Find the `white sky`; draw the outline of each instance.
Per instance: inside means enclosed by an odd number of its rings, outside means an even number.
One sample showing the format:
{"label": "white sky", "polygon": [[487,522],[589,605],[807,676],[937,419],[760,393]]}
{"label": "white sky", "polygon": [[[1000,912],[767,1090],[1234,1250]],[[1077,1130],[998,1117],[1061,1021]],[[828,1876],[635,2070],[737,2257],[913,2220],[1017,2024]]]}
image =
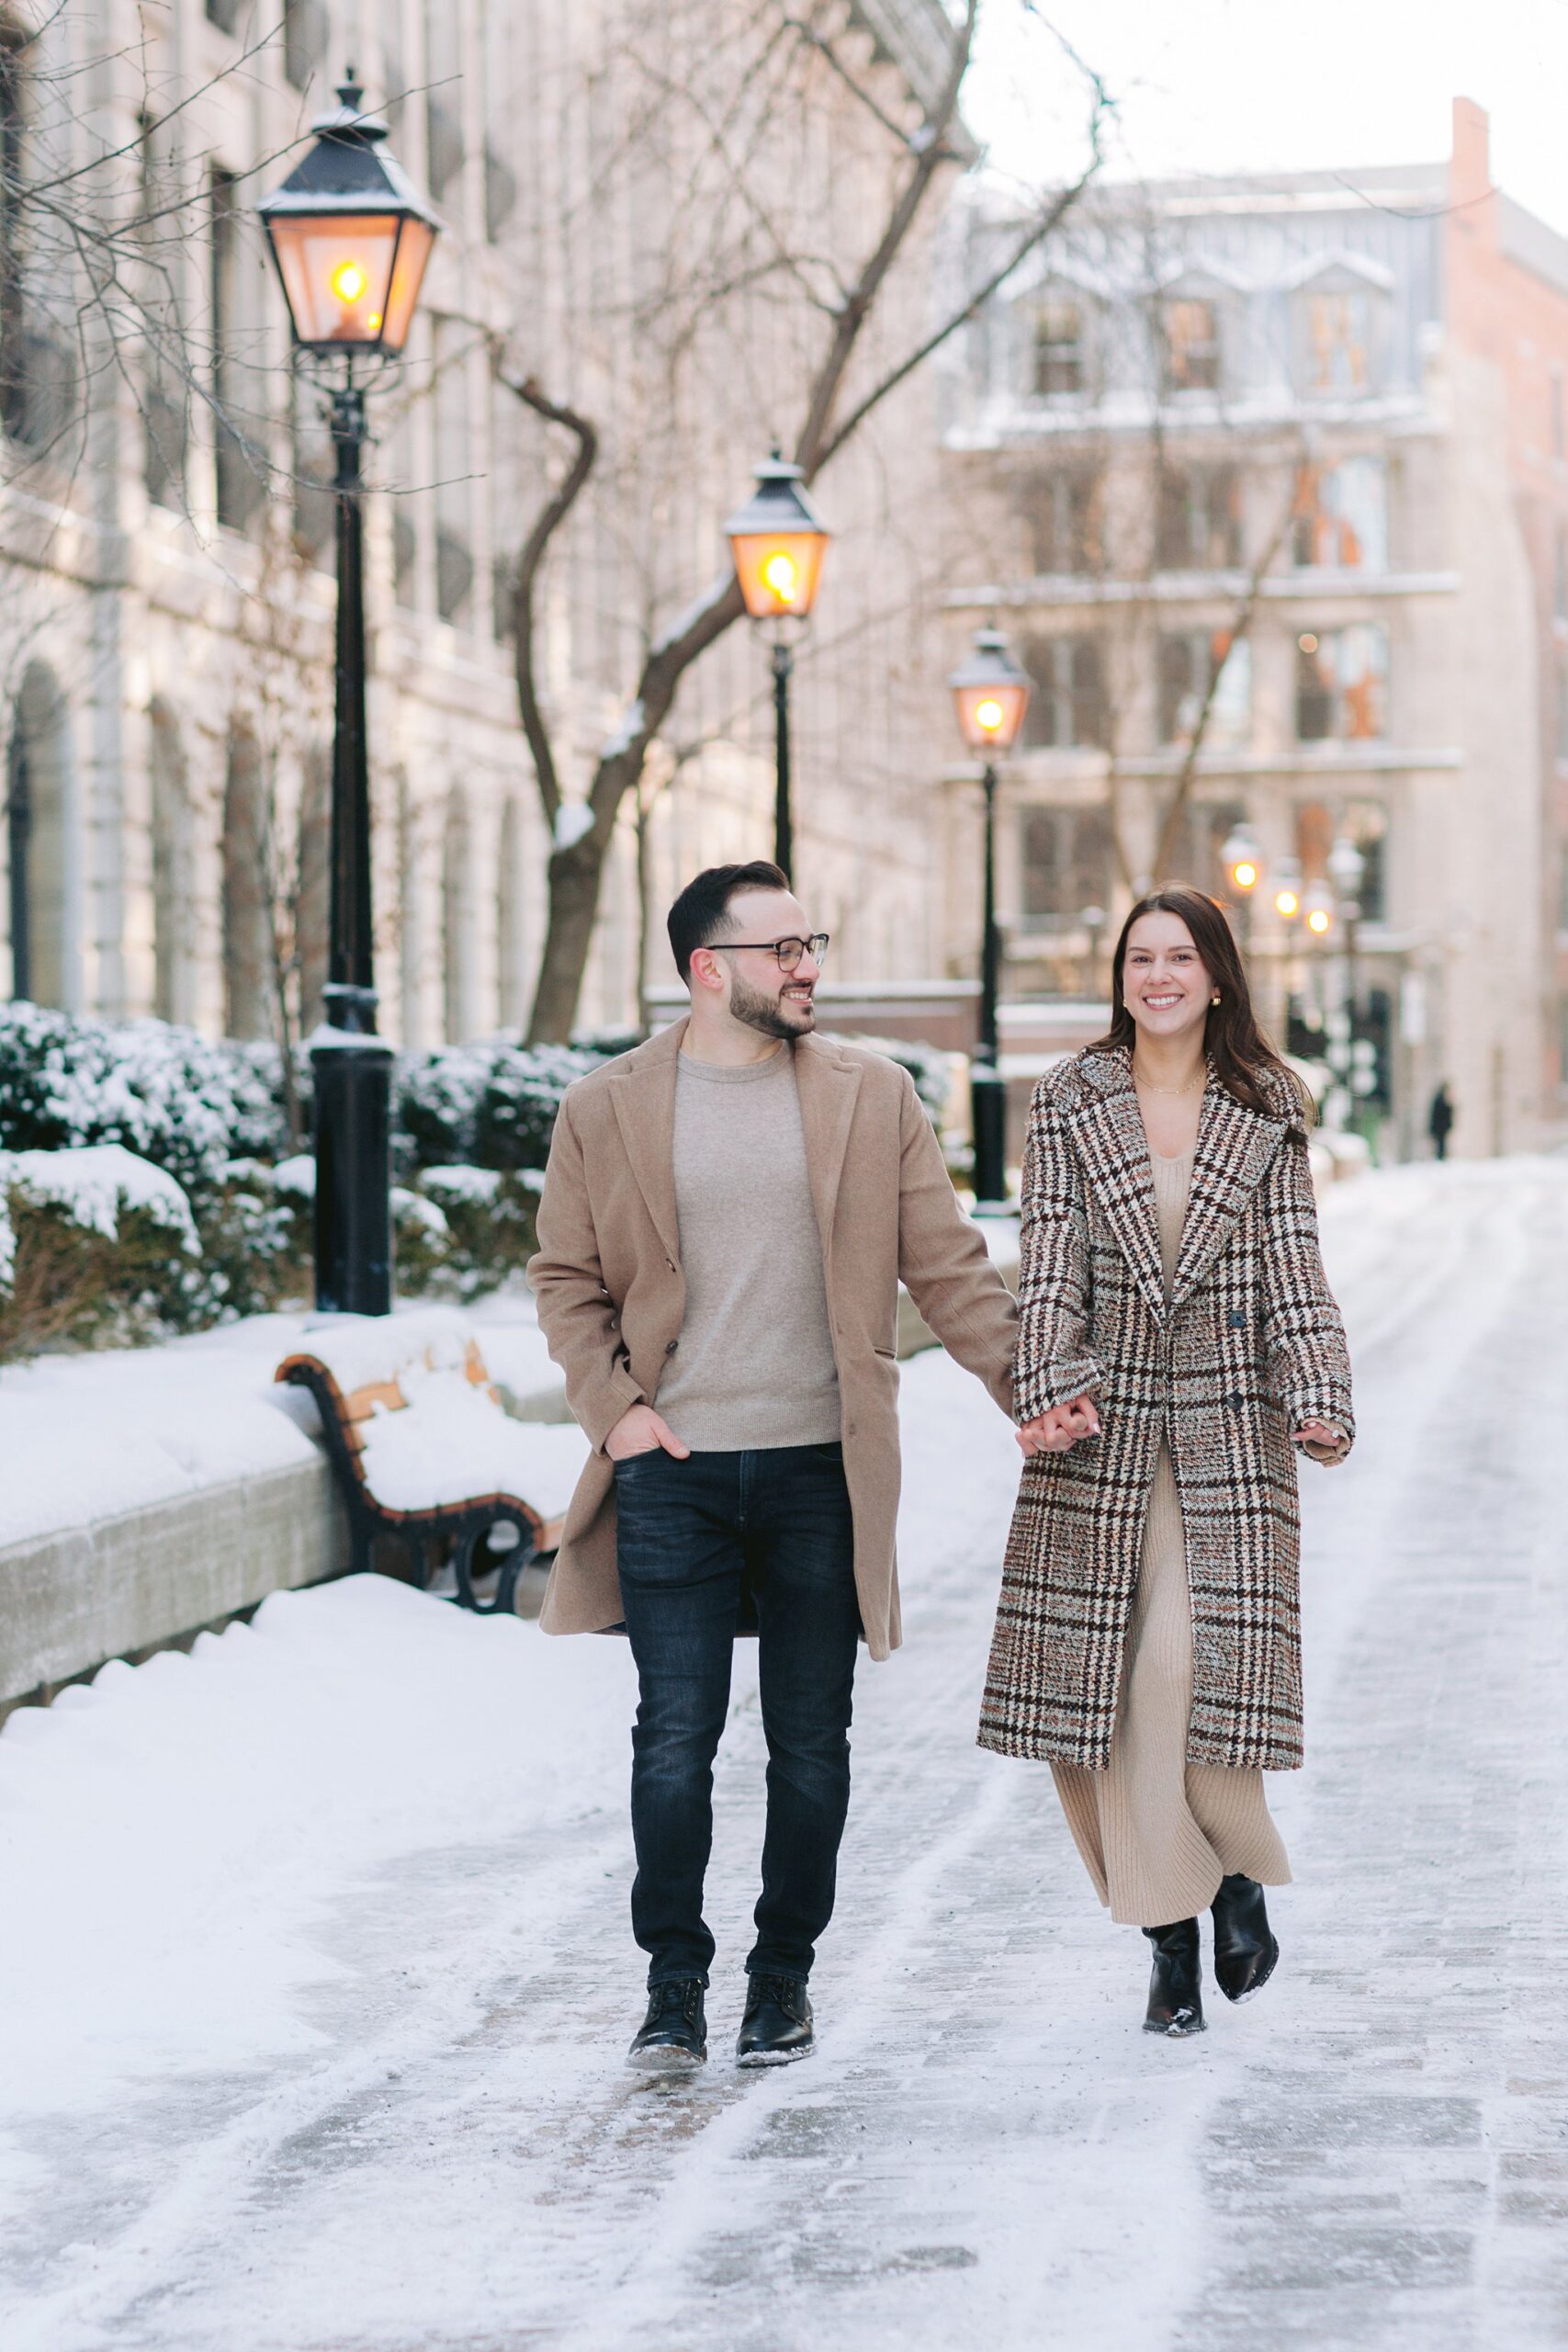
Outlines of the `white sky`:
{"label": "white sky", "polygon": [[[1107,82],[1122,105],[1109,147],[1116,175],[1355,166],[1433,161],[1449,154],[1451,98],[1469,96],[1491,113],[1493,179],[1565,235],[1568,229],[1568,0],[1037,0],[1041,12]],[[1085,103],[1059,49],[1026,19],[1024,0],[984,0],[980,50],[964,96],[965,116],[998,164],[1035,183],[1062,177],[1077,162]]]}

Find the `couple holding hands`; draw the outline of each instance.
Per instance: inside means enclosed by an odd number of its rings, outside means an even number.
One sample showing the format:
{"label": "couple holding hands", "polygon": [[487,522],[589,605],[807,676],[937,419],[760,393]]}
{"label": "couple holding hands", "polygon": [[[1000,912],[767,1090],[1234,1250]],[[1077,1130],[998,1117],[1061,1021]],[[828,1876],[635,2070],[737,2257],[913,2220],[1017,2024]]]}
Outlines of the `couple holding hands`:
{"label": "couple holding hands", "polygon": [[1022,1170],[1021,1268],[1016,1304],[955,1198],[938,1142],[907,1073],[886,1057],[816,1035],[814,997],[827,950],[777,867],[761,862],[700,873],[670,909],[669,933],[690,1016],[571,1087],[558,1118],[529,1272],[546,1339],[593,1451],[573,1499],[540,1619],[547,1633],[626,1630],[639,1678],[632,1770],[633,1933],[648,1958],[649,2007],[628,2062],[648,2073],[695,2068],[706,2059],[705,1992],[715,1943],[702,1916],[715,1756],[728,1711],[734,1638],[754,1629],[768,1764],[766,1827],[738,2064],[756,2067],[804,2058],[815,2045],[809,1973],[830,1913],[850,1788],[849,1725],[858,1644],[884,1660],[901,1641],[895,1544],[899,1474],[896,1321],[900,1281],[940,1340],[1010,1414],[1023,1458],[980,1718],[982,1747],[1051,1766],[1067,1823],[1102,1902],[1154,1946],[1145,2030],[1176,2038],[1203,2030],[1198,1918],[1212,1910],[1213,1974],[1233,2001],[1259,1990],[1279,1957],[1263,1892],[1291,1876],[1260,1774],[1302,1762],[1295,1454],[1339,1463],[1354,1437],[1345,1336],[1319,1256],[1303,1091],[1255,1022],[1243,965],[1222,908],[1195,888],[1160,889],[1133,907],[1117,943],[1108,1035],[1049,1070],[1034,1092]]}

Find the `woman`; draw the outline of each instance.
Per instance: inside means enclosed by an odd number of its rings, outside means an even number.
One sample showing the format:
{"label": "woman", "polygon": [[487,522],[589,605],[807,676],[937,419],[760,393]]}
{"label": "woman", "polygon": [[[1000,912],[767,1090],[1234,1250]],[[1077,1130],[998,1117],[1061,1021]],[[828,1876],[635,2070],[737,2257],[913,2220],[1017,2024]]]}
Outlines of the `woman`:
{"label": "woman", "polygon": [[1262,1887],[1289,1883],[1289,1862],[1265,1802],[1260,1771],[1302,1762],[1294,1445],[1325,1464],[1344,1460],[1354,1435],[1344,1330],[1322,1268],[1306,1150],[1306,1099],[1256,1023],[1241,961],[1222,908],[1196,889],[1171,887],[1134,905],[1114,951],[1111,1028],[1103,1039],[1050,1071],[1036,1090],[1025,1153],[1015,1412],[1027,1461],[1010,1538],[979,1741],[1007,1755],[1050,1760],[1071,1831],[1104,1904],[1155,1946],[1145,2030],[1179,2037],[1203,2030],[1197,1915],[1213,1907],[1216,1981],[1233,2001],[1260,1990],[1278,1960]]}

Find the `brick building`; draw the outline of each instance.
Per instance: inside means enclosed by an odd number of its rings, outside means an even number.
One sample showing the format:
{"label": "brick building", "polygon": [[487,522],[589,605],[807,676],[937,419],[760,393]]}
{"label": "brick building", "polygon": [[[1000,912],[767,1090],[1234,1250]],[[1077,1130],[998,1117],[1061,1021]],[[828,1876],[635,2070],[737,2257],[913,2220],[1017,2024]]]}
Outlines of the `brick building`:
{"label": "brick building", "polygon": [[[1036,682],[1024,744],[1009,765],[1001,865],[1010,995],[1038,1001],[1102,993],[1104,945],[1134,890],[1157,873],[1224,889],[1223,846],[1240,826],[1257,841],[1264,876],[1243,917],[1265,1009],[1299,1046],[1347,1058],[1351,1027],[1377,1080],[1384,1149],[1424,1150],[1427,1105],[1442,1079],[1459,1104],[1455,1148],[1472,1155],[1539,1145],[1568,1125],[1568,524],[1562,374],[1568,364],[1568,243],[1489,186],[1484,115],[1460,101],[1451,159],[1438,164],[1103,189],[980,322],[943,377],[943,436],[953,513],[944,660],[980,619],[998,618]],[[973,969],[976,821],[973,774],[955,763],[945,774],[948,969]],[[1280,884],[1292,881],[1330,926],[1320,939],[1274,910]],[[985,249],[999,224],[983,204],[965,218],[964,242]],[[1354,899],[1345,875],[1348,843],[1361,861]]]}

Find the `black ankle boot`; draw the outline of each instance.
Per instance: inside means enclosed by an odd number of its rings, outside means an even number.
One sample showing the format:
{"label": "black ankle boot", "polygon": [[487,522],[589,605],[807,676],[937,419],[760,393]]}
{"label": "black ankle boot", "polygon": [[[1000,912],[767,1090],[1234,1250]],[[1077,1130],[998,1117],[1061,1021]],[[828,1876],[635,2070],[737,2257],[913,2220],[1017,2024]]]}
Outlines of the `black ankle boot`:
{"label": "black ankle boot", "polygon": [[1145,2030],[1180,2039],[1206,2030],[1201,2006],[1199,1934],[1196,1917],[1142,1930],[1154,1946],[1154,1959]]}
{"label": "black ankle boot", "polygon": [[1213,1960],[1215,1978],[1225,1996],[1234,2003],[1245,2001],[1259,1991],[1272,1973],[1279,1958],[1279,1944],[1269,1926],[1263,1887],[1241,1873],[1224,1876],[1212,1907],[1214,1925]]}
{"label": "black ankle boot", "polygon": [[687,2072],[701,2065],[706,2059],[705,1989],[700,1979],[667,1981],[650,1988],[646,2017],[627,2052],[627,2064],[643,2073]]}
{"label": "black ankle boot", "polygon": [[815,2047],[813,2012],[805,1982],[795,1978],[758,1973],[749,1975],[747,2002],[737,2046],[737,2064],[747,2069],[794,2063],[811,2054]]}

